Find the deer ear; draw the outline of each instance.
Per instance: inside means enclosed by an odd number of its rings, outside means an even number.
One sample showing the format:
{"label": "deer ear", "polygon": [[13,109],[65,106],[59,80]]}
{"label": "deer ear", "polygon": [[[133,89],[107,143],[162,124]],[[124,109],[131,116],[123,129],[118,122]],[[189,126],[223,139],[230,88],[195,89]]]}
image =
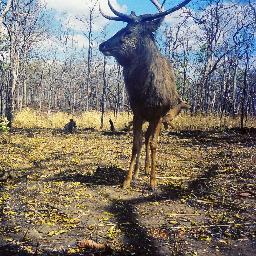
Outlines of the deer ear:
{"label": "deer ear", "polygon": [[151,32],[155,32],[160,26],[164,18],[160,17],[162,18],[154,19],[156,20],[146,22],[146,28]]}

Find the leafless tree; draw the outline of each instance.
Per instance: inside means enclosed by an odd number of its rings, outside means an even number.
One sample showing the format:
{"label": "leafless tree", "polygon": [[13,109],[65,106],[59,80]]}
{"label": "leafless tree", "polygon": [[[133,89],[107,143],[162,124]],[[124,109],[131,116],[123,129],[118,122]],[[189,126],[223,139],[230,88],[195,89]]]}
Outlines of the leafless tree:
{"label": "leafless tree", "polygon": [[3,30],[3,21],[5,17],[9,11],[11,7],[11,4],[12,0],[8,0],[5,2],[2,0],[0,2],[0,36],[2,36]]}
{"label": "leafless tree", "polygon": [[10,66],[9,71],[9,80],[7,84],[6,103],[5,113],[11,127],[12,123],[15,104],[15,99],[17,106],[24,104],[26,105],[27,91],[26,81],[25,74],[26,61],[28,53],[31,48],[32,44],[37,42],[42,34],[42,30],[39,29],[38,22],[39,17],[40,13],[40,7],[35,0],[21,0],[23,1],[12,0],[9,12],[5,19],[4,24],[7,30],[8,35],[8,39],[9,53],[8,52]]}

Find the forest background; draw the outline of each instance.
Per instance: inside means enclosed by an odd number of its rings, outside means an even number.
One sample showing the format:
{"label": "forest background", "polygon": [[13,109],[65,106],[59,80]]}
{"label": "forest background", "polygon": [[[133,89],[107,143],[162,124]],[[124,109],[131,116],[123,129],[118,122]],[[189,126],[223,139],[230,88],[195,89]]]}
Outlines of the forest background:
{"label": "forest background", "polygon": [[[103,113],[107,111],[121,112],[130,110],[122,76],[122,68],[111,58],[106,58],[98,51],[98,45],[119,30],[124,25],[117,22],[110,22],[102,17],[99,12],[99,1],[103,10],[106,14],[111,14],[106,1],[92,0],[59,1],[47,0],[2,0],[0,4],[1,13],[0,26],[0,114],[6,116],[11,127],[14,113],[26,108],[31,108],[46,112],[61,111],[72,113],[95,110]],[[182,98],[191,105],[191,114],[215,114],[221,118],[225,116],[240,117],[242,127],[247,116],[256,115],[256,13],[256,5],[254,1],[194,0],[187,7],[182,9],[166,18],[165,22],[156,35],[160,50],[170,61],[174,67],[176,73],[178,90]],[[136,10],[137,14],[157,12],[149,1],[121,1],[112,0],[114,7],[124,12]],[[174,2],[166,1],[165,6],[167,8]]]}

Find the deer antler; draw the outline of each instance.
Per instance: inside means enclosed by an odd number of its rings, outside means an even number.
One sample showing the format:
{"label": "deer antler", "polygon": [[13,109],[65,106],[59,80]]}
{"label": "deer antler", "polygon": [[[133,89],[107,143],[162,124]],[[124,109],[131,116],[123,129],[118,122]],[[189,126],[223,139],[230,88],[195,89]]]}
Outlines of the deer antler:
{"label": "deer antler", "polygon": [[109,20],[122,21],[124,20],[120,19],[122,18],[116,17],[109,16],[104,13],[103,12],[100,5],[99,6],[99,10],[102,16],[105,18]]}
{"label": "deer antler", "polygon": [[110,1],[111,0],[108,0],[108,5],[111,10],[117,17],[115,17],[109,16],[103,13],[99,4],[99,10],[103,17],[107,18],[106,19],[118,21],[123,21],[128,23],[134,21],[134,17],[130,15],[124,14],[116,10],[115,10]]}
{"label": "deer antler", "polygon": [[115,15],[119,17],[124,21],[129,21],[133,20],[131,17],[131,15],[124,14],[116,10],[115,10],[110,1],[111,0],[108,0],[108,4],[111,10]]}
{"label": "deer antler", "polygon": [[159,12],[163,12],[164,10],[163,9],[163,5],[162,5],[156,0],[150,0],[156,7],[157,8]]}
{"label": "deer antler", "polygon": [[[112,17],[105,14],[100,10],[101,14],[106,18],[110,20],[123,21],[128,23],[144,21],[150,21],[156,19],[158,19],[167,15],[180,9],[189,3],[192,0],[185,0],[179,4],[174,7],[169,9],[165,11],[163,11],[163,8],[161,4],[156,0],[150,0],[157,8],[159,11],[159,13],[155,14],[148,14],[137,16],[133,13],[130,15],[124,14],[116,10],[115,10],[110,1],[111,0],[108,0],[108,3],[109,7],[111,10],[117,17]],[[165,3],[165,2],[166,1],[162,2]]]}
{"label": "deer antler", "polygon": [[[165,11],[157,13],[158,14],[152,14],[142,15],[141,18],[143,21],[148,21],[161,18],[180,9],[189,3],[192,0],[184,0],[184,1],[174,7],[171,8]],[[161,5],[158,3],[157,5],[154,3],[152,2],[155,2],[155,0],[151,0],[152,3],[156,6],[157,6]],[[162,5],[161,8],[162,10]]]}

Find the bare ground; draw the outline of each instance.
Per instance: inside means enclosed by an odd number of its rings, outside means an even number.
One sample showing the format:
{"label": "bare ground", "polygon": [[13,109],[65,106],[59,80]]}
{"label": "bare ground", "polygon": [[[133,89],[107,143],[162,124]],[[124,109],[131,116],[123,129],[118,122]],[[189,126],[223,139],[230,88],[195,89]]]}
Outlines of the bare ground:
{"label": "bare ground", "polygon": [[0,149],[0,222],[0,255],[147,255],[228,255],[232,256],[241,255],[249,256],[256,255],[256,208],[255,204],[256,152],[256,129],[247,129],[242,132],[236,129],[228,130],[163,132],[159,145],[158,156],[158,190],[152,193],[148,186],[148,179],[141,170],[141,178],[133,183],[131,190],[123,190],[120,186],[124,178],[129,161],[131,144],[131,133],[117,133],[101,132],[90,130],[81,130],[73,135],[64,135],[59,130],[26,129],[15,130],[9,135],[0,135],[1,144]]}

